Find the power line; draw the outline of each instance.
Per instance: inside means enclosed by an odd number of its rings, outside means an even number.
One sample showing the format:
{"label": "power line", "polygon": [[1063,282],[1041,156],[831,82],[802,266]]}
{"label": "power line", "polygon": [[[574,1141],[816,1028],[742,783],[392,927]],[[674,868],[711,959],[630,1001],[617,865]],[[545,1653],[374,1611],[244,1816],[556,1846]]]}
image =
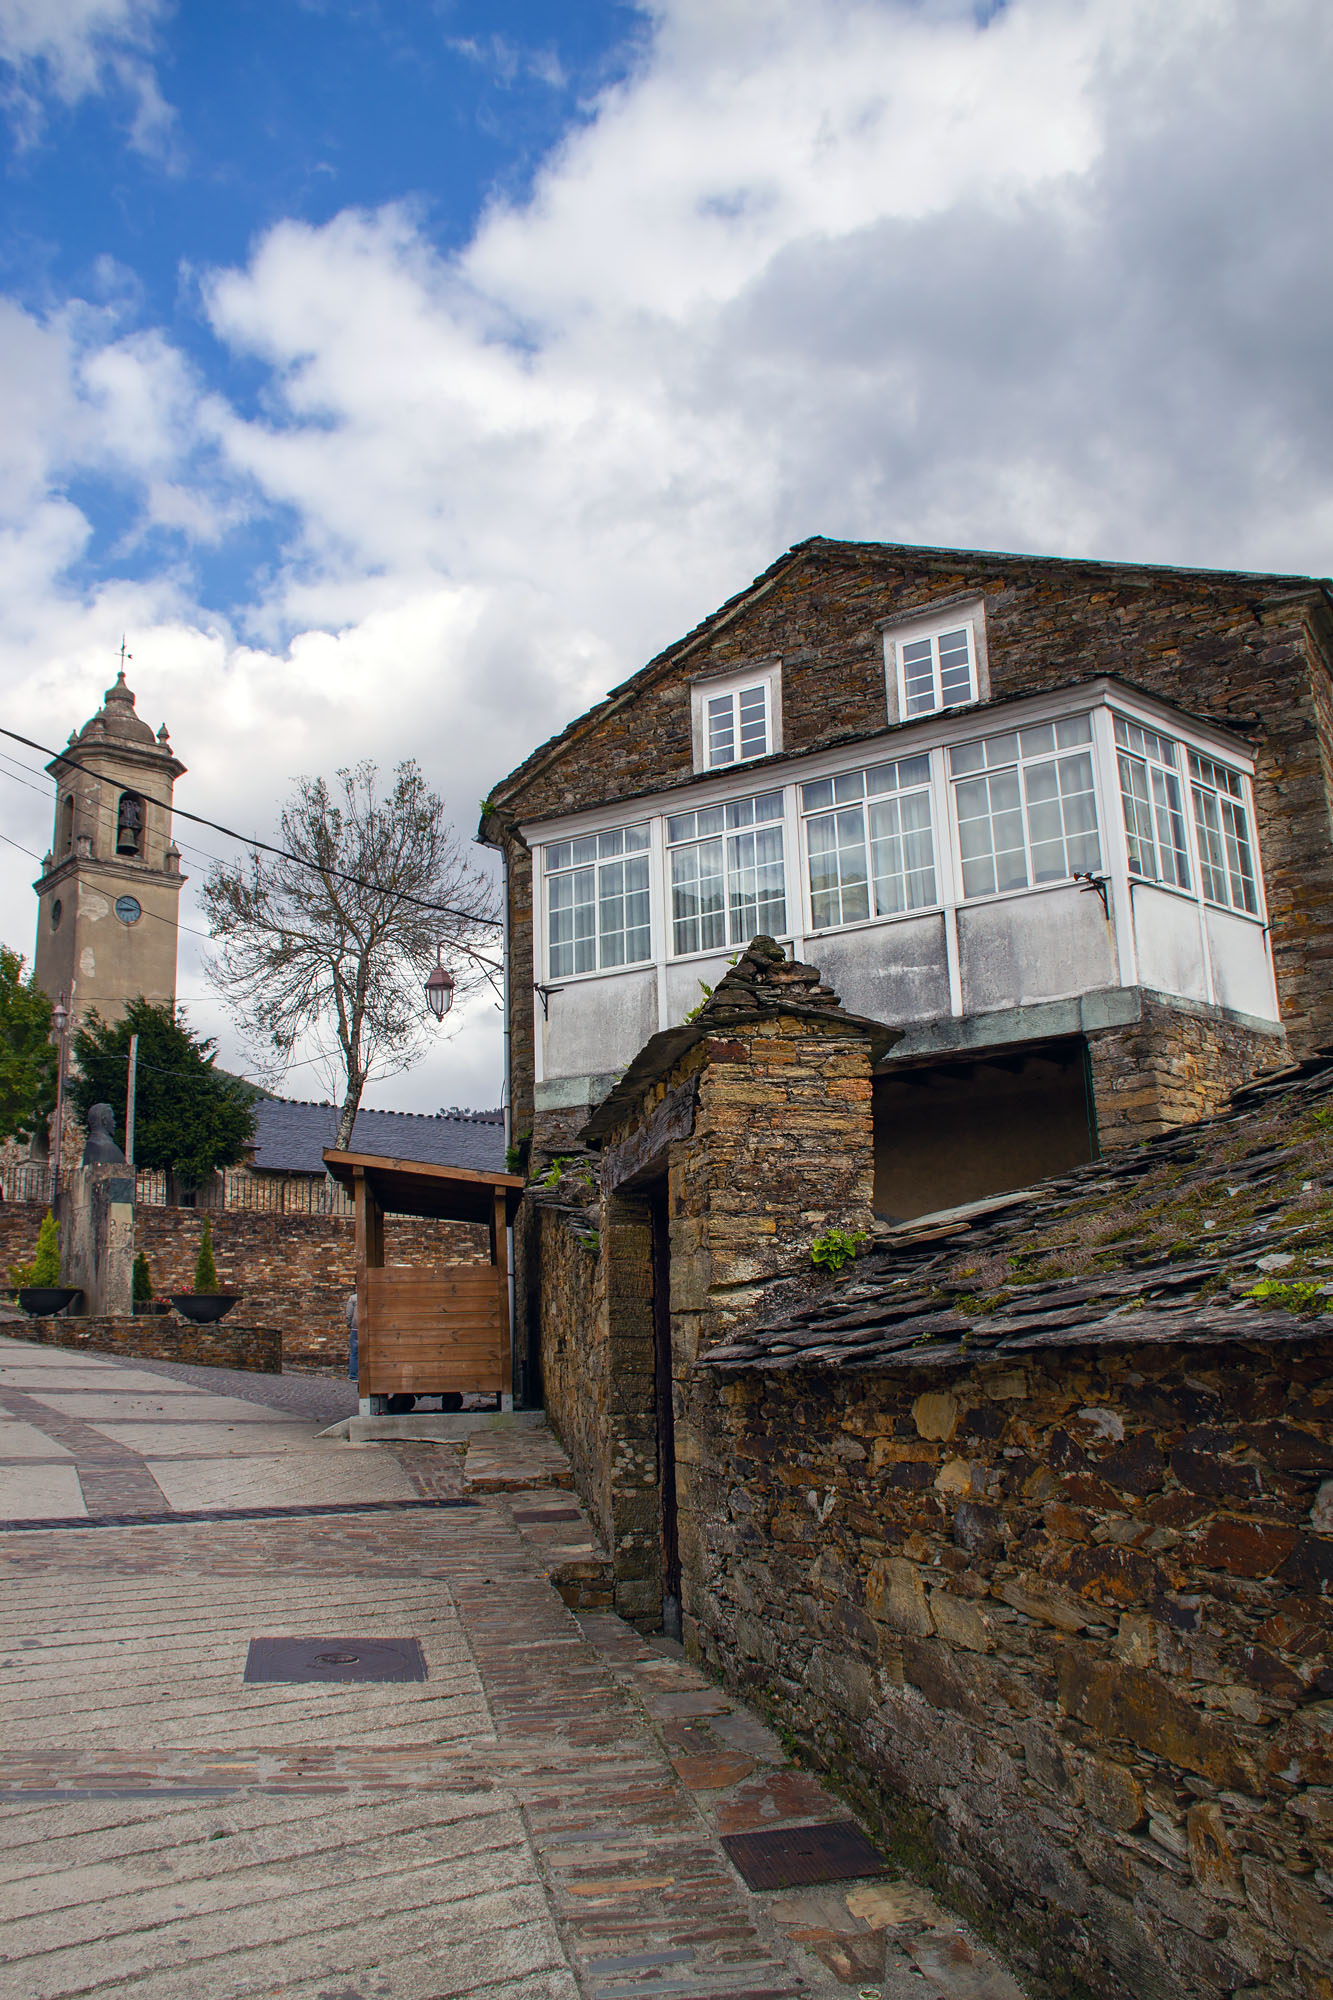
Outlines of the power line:
{"label": "power line", "polygon": [[[501,929],[500,920],[414,896],[407,892],[387,892],[384,885],[331,866],[323,867],[300,855],[173,805],[171,811],[175,816],[218,832],[248,848],[286,860],[321,877],[330,877],[378,894],[395,893],[399,900],[434,913],[491,929]],[[17,732],[0,726],[0,734],[51,759],[91,775],[100,783],[111,783],[102,774],[83,764],[69,750],[55,751]],[[484,963],[492,963],[456,940],[451,942]]]}

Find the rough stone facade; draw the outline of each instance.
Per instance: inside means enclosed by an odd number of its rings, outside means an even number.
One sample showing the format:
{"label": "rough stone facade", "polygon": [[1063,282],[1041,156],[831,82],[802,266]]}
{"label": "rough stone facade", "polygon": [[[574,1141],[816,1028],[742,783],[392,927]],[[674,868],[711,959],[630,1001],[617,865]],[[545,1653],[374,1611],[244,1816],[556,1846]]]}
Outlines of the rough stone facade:
{"label": "rough stone facade", "polygon": [[[757,940],[704,1006],[696,1022],[653,1038],[587,1130],[601,1152],[597,1255],[590,1254],[591,1214],[577,1224],[558,1210],[543,1216],[539,1237],[542,1376],[548,1414],[561,1436],[614,1559],[617,1609],[652,1626],[660,1619],[662,1598],[659,1434],[654,1367],[653,1203],[670,1242],[670,1379],[678,1380],[752,1306],[758,1287],[807,1261],[812,1242],[831,1228],[868,1229],[873,1170],[870,1062],[888,1038],[877,1024],[844,1015],[814,969],[789,962],[771,940]],[[685,1492],[692,1463],[677,1451],[682,1531],[698,1517]]]}
{"label": "rough stone facade", "polygon": [[[749,951],[693,1023],[654,1037],[583,1134],[601,1158],[596,1203],[573,1168],[541,1217],[541,1335],[549,1409],[612,1554],[617,1608],[647,1627],[667,1604],[668,1544],[678,1547],[685,1645],[767,1708],[848,1791],[895,1855],[991,1925],[1049,1995],[1156,2000],[1330,2000],[1333,1956],[1333,1296],[1333,1057],[1247,1083],[1224,1114],[1125,1148],[1041,1188],[893,1228],[869,1222],[871,1024],[842,1015],[810,969],[775,962],[766,943]],[[869,1229],[873,1248],[838,1282],[813,1277],[810,1245],[831,1226]],[[1151,1071],[1158,1024],[1144,1023],[1152,1092],[1201,1089],[1185,1045]],[[660,1216],[669,1221],[669,1416],[662,1403]],[[1157,1096],[1143,1097],[1138,1123],[1167,1125]]]}
{"label": "rough stone facade", "polygon": [[1140,1019],[1130,1026],[1090,1032],[1087,1041],[1099,1144],[1104,1147],[1126,1144],[1215,1114],[1241,1083],[1286,1061],[1289,1052],[1282,1036],[1220,1018],[1218,1011],[1144,997]]}
{"label": "rough stone facade", "polygon": [[13,1337],[42,1344],[107,1353],[125,1359],[142,1358],[280,1374],[283,1364],[283,1335],[277,1328],[233,1321],[230,1317],[211,1326],[194,1326],[162,1315],[145,1314],[127,1318],[83,1316],[77,1317],[35,1318],[5,1324]]}
{"label": "rough stone facade", "polygon": [[[1255,802],[1282,1019],[1295,1054],[1333,1037],[1333,995],[1327,973],[1333,950],[1333,691],[1330,686],[1333,634],[1326,590],[1310,578],[1207,572],[814,541],[790,551],[750,588],[537,752],[494,791],[482,832],[505,850],[509,889],[511,1096],[515,1134],[535,1133],[539,1159],[570,1143],[572,1119],[554,1108],[534,1122],[532,882],[519,823],[662,793],[692,782],[690,683],[775,658],[782,661],[783,751],[749,766],[760,785],[793,758],[884,732],[887,720],[881,621],[967,596],[984,599],[991,701],[1056,689],[1106,673],[1243,736],[1256,753]],[[1227,1087],[1225,1050],[1213,1083]]]}
{"label": "rough stone facade", "polygon": [[[281,1331],[288,1362],[345,1367],[349,1355],[345,1305],[355,1283],[354,1225],[350,1218],[271,1214],[228,1210],[207,1214],[195,1209],[140,1205],[135,1212],[135,1248],[146,1253],[156,1296],[193,1290],[194,1271],[205,1218],[210,1224],[220,1287],[241,1294],[246,1315]],[[489,1239],[483,1227],[390,1217],[386,1221],[387,1261],[417,1264],[490,1262]],[[0,1204],[0,1269],[31,1256],[43,1212],[39,1204]]]}
{"label": "rough stone facade", "polygon": [[1291,1352],[1245,1347],[1197,1353],[1137,1349],[986,1362],[960,1373],[690,1377],[681,1414],[703,1523],[685,1597],[687,1642],[808,1744],[903,1853],[982,1918],[1003,1923],[1007,1946],[1057,1992],[1153,1996],[1327,1996],[1333,1953],[1333,1606],[1333,1337]]}

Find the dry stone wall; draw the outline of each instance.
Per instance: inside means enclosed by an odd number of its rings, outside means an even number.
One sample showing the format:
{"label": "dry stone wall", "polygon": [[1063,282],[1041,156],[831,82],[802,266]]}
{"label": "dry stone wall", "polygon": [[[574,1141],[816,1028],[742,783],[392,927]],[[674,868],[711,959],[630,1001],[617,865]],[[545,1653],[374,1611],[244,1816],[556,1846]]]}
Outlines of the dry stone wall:
{"label": "dry stone wall", "polygon": [[982,1918],[1002,1923],[1008,1943],[1055,1993],[1202,2000],[1235,1993],[1253,2000],[1329,2000],[1333,1924],[1333,1338],[1313,1337],[1303,1348],[1071,1350],[964,1370],[720,1376],[698,1369],[682,1384],[696,1562],[687,1580],[686,1641],[808,1744],[902,1853]]}
{"label": "dry stone wall", "polygon": [[9,1320],[4,1324],[11,1337],[62,1347],[106,1353],[125,1359],[142,1358],[261,1372],[281,1372],[283,1364],[283,1336],[277,1328],[234,1322],[230,1317],[212,1326],[193,1326],[165,1315],[143,1314],[128,1318],[84,1316],[28,1319],[20,1324]]}
{"label": "dry stone wall", "polygon": [[1195,1010],[1145,997],[1141,1018],[1130,1026],[1092,1031],[1087,1038],[1099,1143],[1104,1148],[1130,1143],[1214,1115],[1242,1083],[1289,1060],[1289,1048],[1280,1032],[1269,1033],[1220,1018],[1215,1010]]}

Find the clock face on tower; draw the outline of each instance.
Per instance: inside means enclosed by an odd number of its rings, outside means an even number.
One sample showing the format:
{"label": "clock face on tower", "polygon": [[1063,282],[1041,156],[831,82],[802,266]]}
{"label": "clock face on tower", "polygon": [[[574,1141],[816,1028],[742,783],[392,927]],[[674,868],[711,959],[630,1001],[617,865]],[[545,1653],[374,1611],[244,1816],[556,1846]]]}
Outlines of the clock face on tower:
{"label": "clock face on tower", "polygon": [[115,915],[123,924],[130,925],[136,924],[142,914],[140,902],[132,896],[125,895],[116,899],[114,906]]}

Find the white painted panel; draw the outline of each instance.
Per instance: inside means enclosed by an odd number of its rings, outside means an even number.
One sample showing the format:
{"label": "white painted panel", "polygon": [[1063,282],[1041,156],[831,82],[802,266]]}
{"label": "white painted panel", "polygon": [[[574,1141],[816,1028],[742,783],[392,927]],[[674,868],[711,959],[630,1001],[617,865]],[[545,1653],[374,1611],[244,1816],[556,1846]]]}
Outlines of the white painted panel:
{"label": "white painted panel", "polygon": [[1117,984],[1115,957],[1110,931],[1099,897],[1072,887],[962,906],[958,910],[964,1012],[970,1014],[1077,996]]}
{"label": "white painted panel", "polygon": [[1217,909],[1207,908],[1205,917],[1212,959],[1216,1000],[1224,1007],[1267,1020],[1276,1020],[1266,935],[1260,926]]}
{"label": "white painted panel", "polygon": [[849,1011],[895,1025],[947,1016],[950,1011],[947,957],[942,914],[935,914],[809,939],[806,950],[806,961],[819,967],[827,984],[836,991]]}
{"label": "white painted panel", "polygon": [[542,1022],[538,1000],[538,1024],[543,1036],[543,1078],[548,1081],[559,1077],[608,1073],[625,1067],[657,1028],[657,990],[655,969],[649,968],[569,983],[550,992],[548,1018]]}
{"label": "white painted panel", "polygon": [[1169,894],[1142,882],[1135,882],[1131,891],[1140,984],[1153,990],[1202,1001],[1211,999],[1197,904],[1191,899]]}
{"label": "white painted panel", "polygon": [[666,977],[666,1025],[674,1026],[679,1024],[706,998],[701,981],[714,988],[731,968],[732,954],[720,954],[712,958],[693,958],[683,963],[668,962]]}

